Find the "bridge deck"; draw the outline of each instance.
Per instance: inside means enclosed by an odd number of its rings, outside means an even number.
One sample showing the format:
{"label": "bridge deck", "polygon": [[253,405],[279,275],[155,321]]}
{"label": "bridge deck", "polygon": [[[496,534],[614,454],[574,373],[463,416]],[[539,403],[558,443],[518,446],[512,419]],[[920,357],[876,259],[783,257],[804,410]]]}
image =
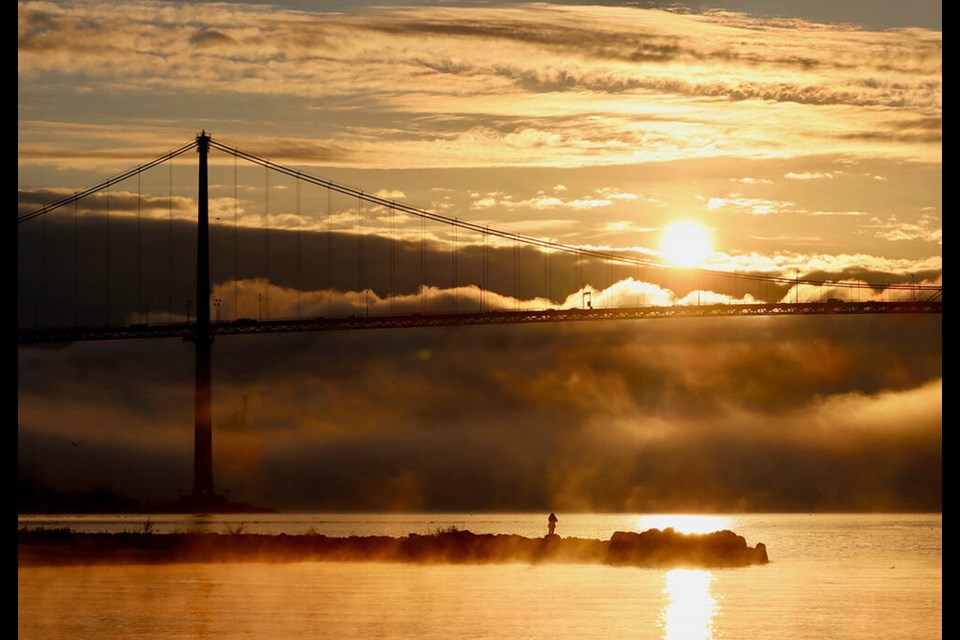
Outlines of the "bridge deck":
{"label": "bridge deck", "polygon": [[[220,336],[276,333],[409,328],[583,321],[770,316],[888,314],[942,314],[942,300],[930,301],[864,302],[815,302],[725,305],[634,307],[598,309],[551,309],[462,313],[322,317],[299,319],[282,319],[259,321],[251,319],[211,323],[211,334]],[[18,330],[18,345],[82,341],[161,338],[193,338],[194,325],[185,323],[146,325],[73,327],[55,327]]]}

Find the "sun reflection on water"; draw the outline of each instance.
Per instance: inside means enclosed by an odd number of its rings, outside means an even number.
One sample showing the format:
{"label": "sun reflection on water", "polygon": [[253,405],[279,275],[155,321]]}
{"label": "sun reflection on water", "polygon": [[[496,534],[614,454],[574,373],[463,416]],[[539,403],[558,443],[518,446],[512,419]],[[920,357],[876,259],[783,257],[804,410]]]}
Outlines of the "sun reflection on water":
{"label": "sun reflection on water", "polygon": [[663,529],[670,527],[681,533],[692,533],[696,534],[709,533],[730,528],[731,524],[729,519],[723,516],[682,514],[665,514],[661,515],[651,515],[639,516],[638,531],[644,531],[652,528]]}
{"label": "sun reflection on water", "polygon": [[666,572],[663,592],[667,600],[659,618],[664,640],[680,640],[709,639],[713,638],[713,618],[717,608],[717,603],[710,590],[714,575],[709,571],[701,570],[677,569]]}

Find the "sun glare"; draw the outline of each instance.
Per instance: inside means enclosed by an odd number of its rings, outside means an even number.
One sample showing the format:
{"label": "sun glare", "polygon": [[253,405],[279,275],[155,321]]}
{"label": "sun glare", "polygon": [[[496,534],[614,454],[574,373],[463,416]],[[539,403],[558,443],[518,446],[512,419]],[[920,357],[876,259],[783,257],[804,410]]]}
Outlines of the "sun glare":
{"label": "sun glare", "polygon": [[642,531],[653,528],[662,529],[670,527],[681,533],[703,534],[728,529],[731,525],[729,520],[723,516],[679,514],[667,514],[663,515],[640,516],[638,531]]}
{"label": "sun glare", "polygon": [[660,247],[660,253],[667,261],[675,265],[691,267],[700,265],[713,252],[713,244],[710,229],[696,222],[675,222],[664,227],[661,234]]}
{"label": "sun glare", "polygon": [[711,592],[712,573],[704,570],[677,569],[666,572],[663,592],[667,600],[666,606],[661,614],[661,622],[664,632],[663,637],[668,640],[684,640],[701,639],[706,640],[714,637],[713,628],[713,618],[717,608],[717,603]]}

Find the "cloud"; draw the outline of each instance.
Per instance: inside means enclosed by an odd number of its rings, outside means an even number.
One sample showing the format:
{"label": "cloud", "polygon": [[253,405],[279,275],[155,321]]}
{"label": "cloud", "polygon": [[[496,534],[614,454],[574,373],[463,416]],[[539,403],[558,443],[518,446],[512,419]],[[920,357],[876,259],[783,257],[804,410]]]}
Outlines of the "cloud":
{"label": "cloud", "polygon": [[859,217],[867,215],[867,212],[854,210],[852,211],[813,211],[803,212],[812,216],[830,216],[853,217]]}
{"label": "cloud", "polygon": [[[25,3],[18,7],[18,71],[29,101],[46,96],[47,81],[57,79],[59,91],[160,98],[178,95],[226,103],[217,113],[232,112],[230,95],[262,100],[237,118],[246,119],[259,108],[272,131],[243,126],[222,115],[218,124],[243,147],[264,149],[270,138],[280,138],[263,153],[278,160],[354,166],[585,166],[696,157],[790,157],[815,153],[864,154],[911,159],[936,160],[942,133],[942,35],[924,30],[873,32],[796,21],[787,26],[734,14],[684,15],[649,9],[547,5],[395,8],[328,14],[252,5],[128,3],[124,5]],[[91,159],[104,152],[102,139],[44,140],[21,136],[20,161],[49,164],[66,158]],[[269,113],[290,113],[292,109],[321,109],[331,116],[298,139]],[[120,118],[117,105],[103,105]],[[126,115],[115,127],[134,122]]]}
{"label": "cloud", "polygon": [[612,232],[623,232],[646,233],[654,231],[659,231],[661,227],[654,227],[644,226],[635,222],[627,220],[620,220],[607,223],[605,229]]}
{"label": "cloud", "polygon": [[873,217],[870,224],[864,225],[864,229],[872,230],[876,237],[889,241],[897,241],[918,240],[942,245],[942,230],[940,217],[928,215],[921,215],[917,222],[900,222],[896,216],[890,216],[885,222]]}
{"label": "cloud", "polygon": [[828,180],[834,178],[843,172],[829,171],[827,172],[789,172],[783,175],[788,180],[803,181],[814,180]]}
{"label": "cloud", "polygon": [[893,258],[880,255],[839,253],[833,254],[810,252],[776,250],[769,253],[754,252],[732,255],[716,250],[708,259],[708,267],[726,272],[743,271],[774,274],[792,277],[798,274],[834,274],[836,280],[857,276],[865,280],[880,282],[887,281],[892,276],[908,277],[910,273],[919,272],[938,273],[942,271],[942,256],[934,255],[924,258]]}
{"label": "cloud", "polygon": [[606,199],[610,200],[633,201],[637,201],[644,197],[640,194],[626,192],[610,188],[597,189],[597,193],[601,194]]}
{"label": "cloud", "polygon": [[403,199],[407,197],[403,191],[395,189],[391,190],[387,190],[381,189],[374,193],[373,195],[379,198],[391,200]]}
{"label": "cloud", "polygon": [[491,209],[503,209],[510,210],[527,208],[532,209],[545,209],[568,208],[579,210],[611,206],[615,199],[623,200],[630,199],[627,194],[615,194],[611,196],[595,198],[588,197],[582,198],[572,198],[564,200],[555,196],[541,195],[521,200],[514,200],[513,196],[497,192],[491,192],[471,203],[471,208],[476,210]]}
{"label": "cloud", "polygon": [[800,236],[782,235],[770,236],[754,235],[750,237],[759,240],[776,242],[782,244],[807,246],[811,244],[822,244],[825,240],[819,236]]}
{"label": "cloud", "polygon": [[[838,217],[858,217],[867,215],[866,211],[852,210],[841,211],[819,210],[807,210],[798,206],[795,202],[791,201],[752,197],[747,197],[740,193],[732,193],[722,197],[712,197],[705,200],[708,211],[720,211],[734,213],[743,213],[762,216],[772,214],[793,213],[821,217],[833,216]],[[822,173],[801,173],[792,175],[804,177],[789,179],[802,181],[813,180],[832,179],[832,174]],[[702,197],[697,198],[702,201],[706,199]],[[823,177],[831,174],[831,178]]]}
{"label": "cloud", "polygon": [[518,200],[512,195],[501,192],[489,192],[480,197],[480,193],[475,195],[469,207],[476,210],[493,209],[515,210],[522,209],[543,210],[565,208],[576,210],[586,210],[609,207],[618,203],[625,203],[643,200],[654,203],[660,203],[655,199],[646,199],[643,195],[606,187],[594,189],[589,193],[576,197],[562,197],[558,194],[567,194],[568,188],[558,189],[554,187],[554,196],[541,191],[535,196]]}
{"label": "cloud", "polygon": [[753,215],[765,215],[795,210],[795,203],[787,201],[782,201],[767,199],[746,197],[738,193],[733,193],[723,197],[712,197],[707,202],[707,208],[711,211],[723,210],[724,212],[747,213]]}
{"label": "cloud", "polygon": [[196,33],[190,37],[189,42],[194,46],[202,49],[206,49],[237,46],[237,42],[231,37],[219,31],[213,30],[203,30]]}
{"label": "cloud", "polygon": [[[421,509],[539,509],[552,504],[567,509],[661,510],[666,509],[751,510],[940,509],[942,393],[939,318],[833,317],[817,322],[784,318],[644,322],[578,325],[302,335],[218,340],[215,346],[215,469],[219,483],[245,499],[288,508],[396,508],[415,503]],[[18,461],[21,473],[61,488],[84,487],[99,482],[139,495],[172,500],[177,486],[188,486],[192,418],[190,346],[176,343],[85,344],[59,350],[20,349],[21,392]],[[66,437],[87,437],[83,457],[71,450]],[[404,486],[395,503],[384,502],[383,486]],[[104,423],[136,426],[119,432],[103,429]]]}

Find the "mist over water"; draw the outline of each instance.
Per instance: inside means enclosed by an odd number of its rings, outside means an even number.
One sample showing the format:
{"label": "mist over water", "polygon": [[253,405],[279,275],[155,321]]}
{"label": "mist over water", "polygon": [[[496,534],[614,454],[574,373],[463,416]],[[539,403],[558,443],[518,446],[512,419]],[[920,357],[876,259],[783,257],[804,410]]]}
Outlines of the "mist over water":
{"label": "mist over water", "polygon": [[[938,637],[942,635],[942,515],[797,515],[728,515],[718,519],[752,543],[767,543],[772,564],[739,569],[699,570],[682,568],[663,570],[586,565],[416,565],[373,563],[270,563],[42,568],[18,570],[18,631],[21,638],[131,638],[187,637],[204,638],[322,637],[331,638],[584,638],[813,638]],[[403,535],[457,524],[478,532],[544,534],[547,514],[455,514],[355,515],[305,514],[255,517],[250,530],[289,531],[308,525],[327,535]],[[606,538],[614,529],[644,529],[651,520],[635,515],[559,514],[558,534]],[[75,529],[135,528],[136,518],[84,517],[70,522]],[[206,526],[223,528],[239,519],[212,518]],[[157,522],[161,530],[183,525],[172,520]],[[37,526],[39,518],[19,519],[21,525]]]}

